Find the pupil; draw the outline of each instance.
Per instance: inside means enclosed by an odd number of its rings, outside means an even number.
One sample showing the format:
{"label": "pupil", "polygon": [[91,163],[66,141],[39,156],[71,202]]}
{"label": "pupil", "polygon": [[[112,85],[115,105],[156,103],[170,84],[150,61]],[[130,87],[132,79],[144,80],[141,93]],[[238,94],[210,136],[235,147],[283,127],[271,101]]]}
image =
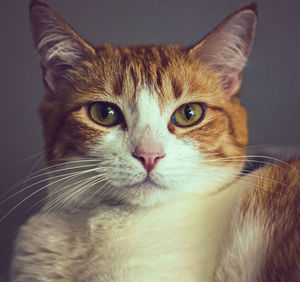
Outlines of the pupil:
{"label": "pupil", "polygon": [[109,116],[107,115],[112,115],[114,114],[114,110],[110,107],[103,107],[101,110],[101,115],[103,119],[105,119]]}
{"label": "pupil", "polygon": [[187,105],[184,110],[185,115],[188,121],[189,119],[190,121],[190,119],[194,114],[194,113],[189,105]]}

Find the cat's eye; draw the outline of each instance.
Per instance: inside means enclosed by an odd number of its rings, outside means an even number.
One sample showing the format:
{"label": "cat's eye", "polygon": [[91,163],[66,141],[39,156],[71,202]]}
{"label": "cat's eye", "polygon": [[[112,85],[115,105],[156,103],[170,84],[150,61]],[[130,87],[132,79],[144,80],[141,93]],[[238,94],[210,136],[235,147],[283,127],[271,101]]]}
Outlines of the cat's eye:
{"label": "cat's eye", "polygon": [[112,127],[121,123],[124,119],[120,109],[115,105],[110,103],[102,102],[94,102],[90,104],[88,108],[88,112],[90,117],[94,122],[103,126],[110,127]]}
{"label": "cat's eye", "polygon": [[205,107],[203,104],[197,103],[188,103],[190,104],[185,104],[179,107],[173,114],[171,118],[172,123],[177,126],[180,127],[187,127],[192,126],[197,124],[203,119],[205,112]]}

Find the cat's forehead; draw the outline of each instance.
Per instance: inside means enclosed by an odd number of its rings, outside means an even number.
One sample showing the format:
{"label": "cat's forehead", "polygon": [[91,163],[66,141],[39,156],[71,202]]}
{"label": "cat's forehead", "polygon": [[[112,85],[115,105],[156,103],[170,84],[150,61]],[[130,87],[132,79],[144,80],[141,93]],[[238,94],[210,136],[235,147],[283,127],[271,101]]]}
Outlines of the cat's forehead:
{"label": "cat's forehead", "polygon": [[110,80],[111,93],[117,96],[125,95],[127,99],[139,94],[144,89],[148,87],[153,93],[155,92],[159,95],[161,99],[166,98],[166,92],[171,92],[166,88],[172,87],[171,91],[174,95],[174,97],[178,97],[182,94],[183,88],[182,82],[175,78],[178,71],[178,63],[183,67],[183,62],[187,63],[186,49],[178,46],[141,46],[119,47],[113,47],[108,45],[104,45],[97,49],[99,62],[104,71],[103,75]]}
{"label": "cat's forehead", "polygon": [[127,66],[131,63],[142,67],[146,70],[150,71],[151,67],[155,66],[158,68],[164,69],[171,65],[174,61],[182,58],[186,59],[188,53],[188,49],[178,45],[147,45],[125,46],[113,46],[108,44],[104,44],[96,48],[96,52],[98,56],[104,58],[105,60],[112,59],[112,58],[119,62],[123,66]]}
{"label": "cat's forehead", "polygon": [[[200,65],[189,58],[187,49],[179,46],[144,46],[122,47],[115,47],[108,45],[104,45],[97,48],[97,58],[84,64],[85,71],[75,70],[72,76],[72,86],[75,86],[75,92],[88,95],[80,95],[89,98],[93,95],[95,100],[103,100],[118,104],[123,101],[137,101],[139,95],[145,91],[157,97],[158,103],[163,107],[173,101],[176,100],[183,102],[187,99],[192,101],[199,99],[199,94],[210,97],[213,97],[209,94],[219,92],[215,74],[209,71],[204,65]],[[76,94],[76,98],[81,97]]]}

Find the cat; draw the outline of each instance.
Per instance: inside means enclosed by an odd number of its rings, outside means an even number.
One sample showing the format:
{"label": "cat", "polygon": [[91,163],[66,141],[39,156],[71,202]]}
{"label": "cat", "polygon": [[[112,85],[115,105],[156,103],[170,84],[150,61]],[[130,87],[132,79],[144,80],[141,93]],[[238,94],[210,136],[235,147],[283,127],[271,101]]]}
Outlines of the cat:
{"label": "cat", "polygon": [[20,230],[16,240],[11,269],[11,281],[220,281],[248,282],[263,281],[300,281],[300,159],[295,159],[266,166],[247,174],[243,172],[248,143],[247,114],[239,99],[243,70],[251,49],[257,20],[256,4],[245,6],[228,17],[199,43],[191,47],[153,45],[117,47],[106,44],[95,47],[85,41],[55,12],[46,4],[36,0],[30,3],[30,13],[34,43],[40,55],[46,94],[39,109],[43,124],[46,156],[49,172],[41,171],[48,179],[48,197],[43,211],[30,219]]}

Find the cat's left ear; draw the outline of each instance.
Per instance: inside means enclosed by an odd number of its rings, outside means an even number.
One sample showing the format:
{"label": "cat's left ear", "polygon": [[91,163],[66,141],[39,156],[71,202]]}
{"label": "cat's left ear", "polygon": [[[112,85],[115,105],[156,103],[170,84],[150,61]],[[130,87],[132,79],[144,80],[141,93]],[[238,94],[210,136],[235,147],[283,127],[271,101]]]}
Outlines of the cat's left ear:
{"label": "cat's left ear", "polygon": [[209,34],[198,44],[190,50],[190,54],[193,58],[206,65],[212,70],[220,73],[220,76],[223,89],[225,93],[231,96],[238,93],[241,85],[242,71],[245,65],[250,52],[254,36],[257,19],[257,8],[255,4],[252,4],[241,9],[230,16],[226,19],[216,28]]}
{"label": "cat's left ear", "polygon": [[36,47],[40,55],[42,68],[44,73],[44,81],[48,89],[55,90],[57,84],[60,78],[63,74],[63,70],[75,67],[82,61],[96,55],[94,48],[84,41],[58,14],[47,5],[37,0],[32,0],[30,6],[30,15],[33,38],[35,47]]}

